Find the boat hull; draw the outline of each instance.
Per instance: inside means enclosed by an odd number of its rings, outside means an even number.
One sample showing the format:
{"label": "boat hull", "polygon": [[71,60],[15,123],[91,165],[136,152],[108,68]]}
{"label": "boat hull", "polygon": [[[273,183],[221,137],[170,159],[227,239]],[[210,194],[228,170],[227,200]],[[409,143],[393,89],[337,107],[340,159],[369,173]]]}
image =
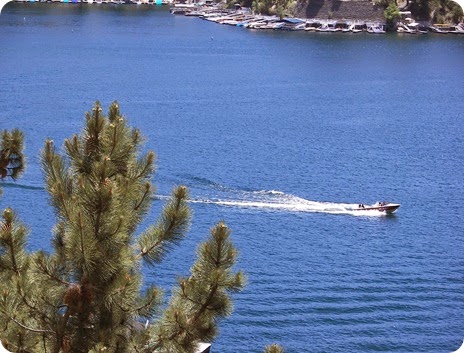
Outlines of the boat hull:
{"label": "boat hull", "polygon": [[363,206],[353,209],[355,211],[369,211],[382,213],[387,214],[393,214],[400,206],[400,204],[387,203],[387,204],[374,205],[370,206]]}

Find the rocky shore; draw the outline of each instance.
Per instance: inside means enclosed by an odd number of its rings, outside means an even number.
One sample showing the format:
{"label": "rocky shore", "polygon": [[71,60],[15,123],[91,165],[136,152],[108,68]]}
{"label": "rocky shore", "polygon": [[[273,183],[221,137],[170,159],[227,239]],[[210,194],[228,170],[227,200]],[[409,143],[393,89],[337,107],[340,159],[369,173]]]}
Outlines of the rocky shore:
{"label": "rocky shore", "polygon": [[[366,10],[364,18],[361,11],[356,18],[353,13],[352,18],[347,17],[335,19],[331,16],[330,19],[324,16],[309,18],[305,16],[280,18],[276,16],[269,16],[253,15],[249,9],[238,9],[234,11],[208,6],[198,6],[187,4],[175,4],[170,10],[172,14],[176,15],[195,16],[205,20],[224,25],[229,25],[251,29],[268,30],[306,31],[319,32],[346,33],[359,33],[364,32],[374,34],[383,34],[387,32],[387,27],[384,18],[377,14],[378,10],[375,5],[365,6],[366,1],[348,1],[354,5],[364,4]],[[401,12],[401,19],[393,31],[403,34],[425,34],[429,33],[444,34],[464,34],[464,24],[450,25],[434,25],[429,23],[417,22],[411,18],[410,12]],[[309,10],[311,6],[307,6],[306,15],[309,16],[314,13]],[[315,0],[323,2],[323,0]]]}

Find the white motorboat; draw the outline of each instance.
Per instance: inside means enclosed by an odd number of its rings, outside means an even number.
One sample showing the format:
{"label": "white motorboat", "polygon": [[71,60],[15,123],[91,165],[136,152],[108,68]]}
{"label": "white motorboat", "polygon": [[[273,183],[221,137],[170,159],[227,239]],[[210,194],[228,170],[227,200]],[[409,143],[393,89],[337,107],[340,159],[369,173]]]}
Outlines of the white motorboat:
{"label": "white motorboat", "polygon": [[353,207],[353,211],[365,211],[388,214],[393,214],[400,206],[400,204],[398,204],[382,201],[384,202],[377,202],[373,205],[369,205],[359,204],[358,207],[354,208]]}
{"label": "white motorboat", "polygon": [[323,24],[315,30],[318,32],[337,32],[338,30],[335,26],[335,24],[333,23],[323,23]]}
{"label": "white motorboat", "polygon": [[442,34],[446,34],[449,32],[447,31],[442,29],[436,26],[432,26],[432,25],[428,27],[429,30],[434,33]]}
{"label": "white motorboat", "polygon": [[378,24],[376,25],[371,25],[367,26],[367,32],[373,34],[385,34],[386,32],[383,26]]}
{"label": "white motorboat", "polygon": [[448,33],[455,34],[464,34],[464,30],[463,25],[457,25],[453,26],[450,26],[448,30]]}
{"label": "white motorboat", "polygon": [[362,23],[353,23],[347,28],[353,33],[358,33],[363,32],[363,30],[365,25]]}
{"label": "white motorboat", "polygon": [[400,23],[398,26],[397,31],[399,33],[403,33],[414,34],[418,33],[417,28],[417,26]]}

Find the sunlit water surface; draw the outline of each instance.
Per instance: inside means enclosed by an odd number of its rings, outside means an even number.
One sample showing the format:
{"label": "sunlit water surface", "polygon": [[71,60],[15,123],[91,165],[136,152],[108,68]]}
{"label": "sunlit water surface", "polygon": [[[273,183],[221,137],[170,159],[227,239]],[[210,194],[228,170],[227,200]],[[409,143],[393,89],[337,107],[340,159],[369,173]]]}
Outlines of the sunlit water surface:
{"label": "sunlit water surface", "polygon": [[[178,274],[187,275],[197,246],[217,221],[224,219],[232,229],[233,241],[241,252],[237,266],[248,274],[248,284],[242,293],[234,295],[234,315],[220,323],[221,333],[213,345],[213,352],[261,352],[264,346],[277,341],[289,352],[449,352],[458,349],[464,337],[463,145],[464,77],[464,36],[421,36],[302,33],[253,31],[170,14],[165,7],[45,4],[9,4],[0,16],[0,129],[18,127],[26,133],[27,173],[15,183],[4,182],[0,207],[13,206],[31,229],[29,249],[49,249],[54,216],[47,202],[38,155],[46,138],[54,138],[56,145],[83,128],[84,114],[98,98],[106,108],[115,99],[132,125],[142,128],[147,148],[156,150],[158,170],[155,179],[158,197],[145,225],[155,220],[173,185],[184,184],[190,188],[194,218],[187,238],[158,269],[146,270],[147,279],[169,289]],[[381,198],[402,204],[394,217],[350,212],[349,208],[360,203],[373,203]]]}

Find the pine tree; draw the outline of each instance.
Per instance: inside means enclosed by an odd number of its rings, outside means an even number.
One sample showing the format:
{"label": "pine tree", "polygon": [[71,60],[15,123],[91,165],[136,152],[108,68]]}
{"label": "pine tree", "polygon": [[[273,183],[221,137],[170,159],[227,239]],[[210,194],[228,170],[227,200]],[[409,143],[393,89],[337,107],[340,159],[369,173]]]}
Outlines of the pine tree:
{"label": "pine tree", "polygon": [[[53,252],[40,251],[30,253],[25,250],[28,230],[11,208],[3,210],[0,226],[0,338],[8,350],[15,352],[85,353],[160,352],[194,352],[198,341],[211,341],[217,335],[217,321],[231,313],[230,293],[241,290],[244,284],[243,272],[233,272],[237,252],[230,240],[230,230],[222,221],[212,228],[210,236],[200,247],[189,277],[179,279],[167,305],[161,289],[143,283],[142,265],[151,267],[160,264],[170,249],[184,238],[190,222],[187,187],[175,187],[157,222],[137,235],[138,228],[147,215],[153,199],[154,189],[151,183],[155,158],[153,151],[140,156],[142,138],[139,131],[130,127],[120,112],[116,102],[111,105],[107,116],[103,115],[100,103],[96,102],[91,112],[86,114],[86,124],[82,133],[65,141],[64,156],[57,153],[53,140],[47,140],[41,156],[47,190],[56,216],[56,224],[53,230]],[[9,157],[14,168],[24,164],[14,156],[21,155],[16,152]],[[5,159],[1,159],[0,172],[5,170]]]}
{"label": "pine tree", "polygon": [[265,353],[284,353],[284,349],[280,346],[276,344],[272,344],[265,347]]}
{"label": "pine tree", "polygon": [[[23,173],[25,166],[25,159],[23,154],[24,142],[23,134],[19,129],[15,129],[10,132],[8,130],[4,130],[1,136],[0,143],[0,179],[10,178],[15,180]],[[0,195],[1,193],[1,187],[0,189]]]}

